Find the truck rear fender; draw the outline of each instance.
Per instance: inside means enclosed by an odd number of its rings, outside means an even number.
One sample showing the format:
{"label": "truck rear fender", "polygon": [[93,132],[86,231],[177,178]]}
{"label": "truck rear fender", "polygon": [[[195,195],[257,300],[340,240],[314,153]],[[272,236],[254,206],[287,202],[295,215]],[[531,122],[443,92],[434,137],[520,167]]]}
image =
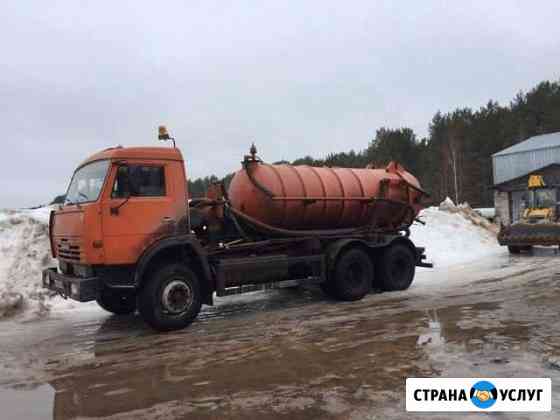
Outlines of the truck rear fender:
{"label": "truck rear fender", "polygon": [[397,236],[390,242],[389,246],[394,244],[401,243],[409,247],[416,257],[416,261],[417,265],[421,263],[422,256],[424,249],[425,248],[417,248],[414,244],[408,237],[402,236]]}
{"label": "truck rear fender", "polygon": [[327,275],[334,267],[338,257],[345,250],[353,247],[357,247],[361,248],[370,255],[372,255],[372,249],[364,240],[352,238],[347,239],[341,239],[329,244],[325,252],[327,269]]}
{"label": "truck rear fender", "polygon": [[190,235],[180,235],[172,237],[164,238],[156,242],[146,249],[140,258],[136,268],[134,280],[136,288],[140,289],[148,278],[151,270],[167,262],[184,262],[198,275],[203,289],[204,303],[209,305],[213,305],[213,293],[215,289],[215,281],[211,273],[207,258],[206,252],[197,239]]}
{"label": "truck rear fender", "polygon": [[390,243],[390,245],[397,243],[403,243],[416,253],[416,248],[412,241],[409,238],[405,236],[396,236]]}

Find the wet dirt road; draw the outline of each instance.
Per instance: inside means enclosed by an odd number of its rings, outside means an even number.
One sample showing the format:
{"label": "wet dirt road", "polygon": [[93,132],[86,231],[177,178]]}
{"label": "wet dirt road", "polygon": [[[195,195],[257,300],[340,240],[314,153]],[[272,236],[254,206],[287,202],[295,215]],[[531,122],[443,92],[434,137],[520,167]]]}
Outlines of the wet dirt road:
{"label": "wet dirt road", "polygon": [[484,418],[560,418],[560,256],[549,250],[542,250],[531,256],[499,256],[467,266],[446,270],[419,270],[414,286],[406,292],[373,294],[356,303],[340,303],[326,300],[319,290],[265,292],[223,299],[216,307],[206,308],[196,323],[184,331],[157,335],[145,327],[137,317],[115,318],[95,309],[54,314],[45,320],[23,323],[8,320],[0,323],[0,419],[68,419],[75,418],[154,419],[194,418],[199,419],[240,419],[267,418],[288,419],[481,418],[480,414],[441,415],[406,413],[404,403],[405,378],[413,376],[486,377],[552,377],[552,414],[488,414]]}

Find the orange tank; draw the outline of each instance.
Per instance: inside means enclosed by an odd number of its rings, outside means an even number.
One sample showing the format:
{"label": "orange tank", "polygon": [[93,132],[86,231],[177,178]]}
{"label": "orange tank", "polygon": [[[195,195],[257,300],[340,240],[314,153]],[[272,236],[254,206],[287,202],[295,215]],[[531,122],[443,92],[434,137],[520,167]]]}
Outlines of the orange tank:
{"label": "orange tank", "polygon": [[354,228],[368,225],[374,227],[395,227],[412,222],[422,207],[421,198],[424,194],[417,179],[393,161],[385,169],[364,169],[277,165],[266,164],[258,160],[253,156],[248,156],[243,163],[243,168],[235,174],[230,184],[228,192],[230,203],[233,209],[261,223],[277,228],[294,230]]}

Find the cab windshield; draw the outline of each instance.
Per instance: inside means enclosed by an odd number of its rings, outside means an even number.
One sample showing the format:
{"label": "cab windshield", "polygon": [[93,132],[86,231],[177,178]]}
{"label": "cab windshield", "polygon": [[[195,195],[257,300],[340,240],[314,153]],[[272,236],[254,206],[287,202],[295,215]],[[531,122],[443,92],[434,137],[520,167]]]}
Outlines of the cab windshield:
{"label": "cab windshield", "polygon": [[83,166],[74,173],[66,194],[65,204],[72,204],[96,201],[100,194],[110,163],[108,160],[101,160]]}

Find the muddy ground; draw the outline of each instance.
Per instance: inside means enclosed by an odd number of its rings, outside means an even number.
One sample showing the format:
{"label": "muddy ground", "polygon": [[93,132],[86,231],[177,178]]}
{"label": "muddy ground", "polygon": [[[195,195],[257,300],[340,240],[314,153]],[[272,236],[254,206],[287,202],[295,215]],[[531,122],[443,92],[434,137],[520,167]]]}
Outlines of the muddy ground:
{"label": "muddy ground", "polygon": [[[560,254],[544,248],[533,255],[499,256],[462,267],[419,271],[413,287],[406,292],[373,294],[356,303],[341,303],[327,300],[318,289],[269,291],[224,299],[215,307],[205,309],[196,323],[186,330],[165,334],[154,334],[136,317],[113,317],[97,309],[56,313],[45,319],[26,323],[14,321],[0,321],[0,418],[4,420],[93,418],[136,419],[246,419],[261,418],[288,419],[482,418],[560,418]],[[485,377],[552,377],[552,414],[445,414],[441,415],[406,413],[404,403],[405,378],[414,376]]]}

